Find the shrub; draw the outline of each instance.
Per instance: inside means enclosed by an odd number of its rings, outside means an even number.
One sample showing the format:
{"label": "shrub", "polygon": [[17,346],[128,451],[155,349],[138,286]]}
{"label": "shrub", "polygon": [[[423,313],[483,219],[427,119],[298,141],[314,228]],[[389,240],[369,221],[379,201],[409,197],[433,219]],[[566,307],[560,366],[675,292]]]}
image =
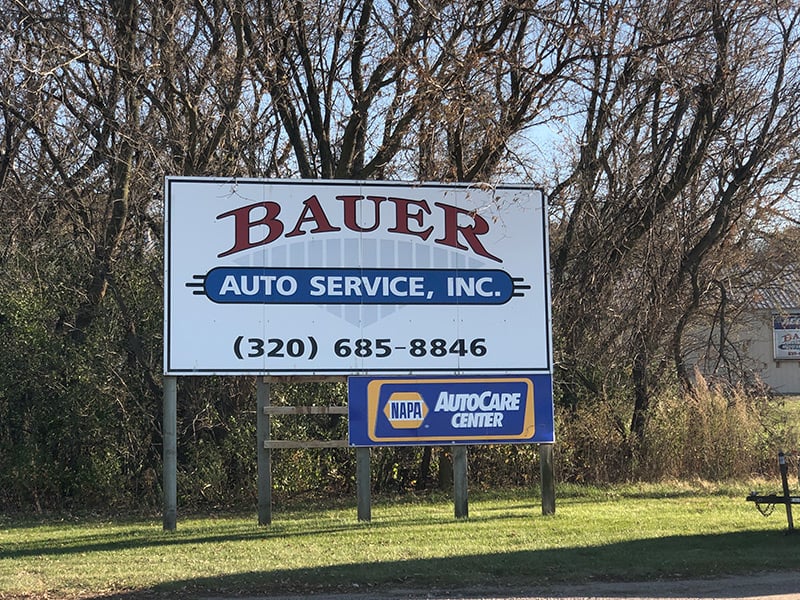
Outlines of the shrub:
{"label": "shrub", "polygon": [[690,392],[683,395],[664,395],[649,416],[642,453],[642,475],[650,479],[669,477],[698,477],[711,480],[721,480],[766,474],[773,468],[777,452],[782,449],[796,447],[798,438],[797,431],[779,424],[786,422],[784,401],[761,393],[749,392],[742,387],[709,383],[698,373],[695,385]]}
{"label": "shrub", "polygon": [[630,403],[619,397],[605,397],[570,408],[558,407],[556,413],[557,429],[556,460],[557,476],[561,481],[597,483],[617,482],[629,480],[654,481],[697,478],[716,481],[773,474],[777,451],[797,449],[800,444],[800,430],[788,420],[786,401],[740,387],[709,383],[698,373],[694,388],[686,393],[665,392],[656,398],[648,415],[643,439],[639,440],[630,434]]}

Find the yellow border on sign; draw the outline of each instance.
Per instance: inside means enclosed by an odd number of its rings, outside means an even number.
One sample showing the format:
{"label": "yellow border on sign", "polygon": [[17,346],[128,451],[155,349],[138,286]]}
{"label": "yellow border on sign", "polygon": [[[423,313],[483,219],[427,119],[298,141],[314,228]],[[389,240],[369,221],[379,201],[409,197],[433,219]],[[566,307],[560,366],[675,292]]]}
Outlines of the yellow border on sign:
{"label": "yellow border on sign", "polygon": [[535,429],[533,399],[533,381],[529,378],[477,378],[455,379],[449,378],[447,379],[381,379],[370,381],[367,387],[368,435],[373,442],[402,442],[417,441],[428,442],[435,441],[440,442],[457,441],[461,439],[450,436],[398,437],[378,437],[375,432],[377,424],[380,390],[383,385],[392,384],[407,384],[411,387],[415,384],[444,383],[525,383],[527,387],[526,406],[521,433],[513,435],[463,436],[463,440],[505,440],[528,439],[534,437]]}

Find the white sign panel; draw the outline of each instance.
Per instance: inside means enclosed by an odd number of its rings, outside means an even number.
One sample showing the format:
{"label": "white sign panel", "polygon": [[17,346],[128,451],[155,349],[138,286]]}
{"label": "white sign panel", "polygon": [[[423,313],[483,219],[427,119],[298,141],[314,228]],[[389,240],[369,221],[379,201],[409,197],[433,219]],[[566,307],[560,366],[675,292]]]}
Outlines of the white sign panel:
{"label": "white sign panel", "polygon": [[774,356],[775,360],[800,360],[800,312],[788,312],[790,313],[776,314],[773,315],[773,328]]}
{"label": "white sign panel", "polygon": [[542,191],[530,187],[293,180],[244,180],[172,177],[165,181],[165,373],[169,375],[216,374],[315,374],[520,373],[552,372],[546,212]]}

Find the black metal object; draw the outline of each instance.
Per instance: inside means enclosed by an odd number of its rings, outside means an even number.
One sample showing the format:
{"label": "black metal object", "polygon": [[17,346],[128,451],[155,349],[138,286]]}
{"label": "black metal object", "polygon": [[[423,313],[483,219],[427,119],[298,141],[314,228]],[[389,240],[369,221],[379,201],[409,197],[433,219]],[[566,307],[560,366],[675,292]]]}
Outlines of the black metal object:
{"label": "black metal object", "polygon": [[[782,495],[777,495],[773,494],[769,495],[759,495],[755,492],[752,492],[746,499],[747,501],[751,501],[759,503],[772,504],[786,504],[786,497]],[[790,504],[800,504],[800,496],[790,496],[788,499]]]}
{"label": "black metal object", "polygon": [[766,504],[772,506],[779,504],[784,504],[786,511],[789,533],[793,532],[794,528],[792,512],[792,504],[800,504],[800,496],[791,496],[788,483],[788,467],[785,456],[783,452],[779,452],[778,456],[779,468],[781,476],[783,494],[782,496],[774,494],[766,495],[761,495],[756,492],[752,492],[745,500],[755,502],[760,511],[767,517],[772,511],[765,511],[760,508],[760,504]]}

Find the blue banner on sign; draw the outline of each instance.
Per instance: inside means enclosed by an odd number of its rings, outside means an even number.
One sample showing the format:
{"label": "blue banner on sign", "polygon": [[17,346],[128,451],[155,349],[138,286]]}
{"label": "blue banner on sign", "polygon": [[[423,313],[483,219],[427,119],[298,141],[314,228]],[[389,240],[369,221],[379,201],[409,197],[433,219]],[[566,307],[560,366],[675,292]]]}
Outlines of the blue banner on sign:
{"label": "blue banner on sign", "polygon": [[351,446],[367,446],[520,443],[548,443],[554,441],[552,378],[550,374],[525,376],[447,377],[426,378],[402,377],[394,378],[348,377],[349,419],[349,440]]}
{"label": "blue banner on sign", "polygon": [[214,303],[260,304],[435,304],[499,305],[507,303],[513,297],[523,296],[531,286],[499,269],[364,269],[342,268],[303,268],[217,267],[187,283],[186,287],[195,288],[194,294],[205,295]]}

